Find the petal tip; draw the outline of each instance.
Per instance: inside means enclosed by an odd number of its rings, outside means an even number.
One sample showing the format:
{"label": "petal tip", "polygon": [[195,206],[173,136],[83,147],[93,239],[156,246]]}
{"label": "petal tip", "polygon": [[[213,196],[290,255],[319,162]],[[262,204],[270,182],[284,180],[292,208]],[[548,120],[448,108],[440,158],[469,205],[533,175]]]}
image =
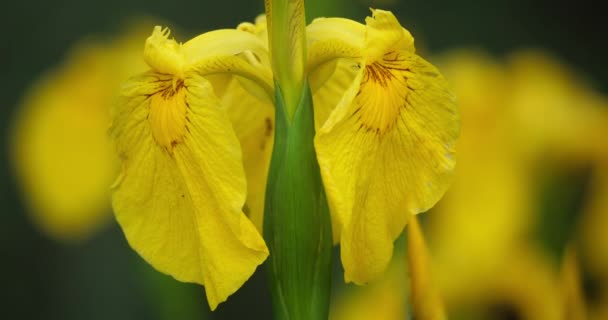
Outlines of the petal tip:
{"label": "petal tip", "polygon": [[177,75],[182,74],[183,56],[181,53],[181,45],[173,39],[169,39],[170,31],[168,27],[155,26],[151,35],[146,39],[144,49],[144,61],[153,69],[159,72]]}

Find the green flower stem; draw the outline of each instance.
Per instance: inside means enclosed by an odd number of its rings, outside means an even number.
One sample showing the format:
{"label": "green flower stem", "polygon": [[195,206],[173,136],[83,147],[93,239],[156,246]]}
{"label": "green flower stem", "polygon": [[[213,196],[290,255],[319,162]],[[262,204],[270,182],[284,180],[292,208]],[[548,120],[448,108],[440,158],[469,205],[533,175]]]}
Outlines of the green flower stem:
{"label": "green flower stem", "polygon": [[330,217],[313,143],[315,131],[312,99],[309,87],[306,82],[292,121],[288,120],[283,96],[280,84],[275,84],[276,100],[276,125],[274,146],[268,180],[265,203],[264,236],[271,254],[267,263],[276,319],[305,320],[327,319],[329,306],[332,240]]}

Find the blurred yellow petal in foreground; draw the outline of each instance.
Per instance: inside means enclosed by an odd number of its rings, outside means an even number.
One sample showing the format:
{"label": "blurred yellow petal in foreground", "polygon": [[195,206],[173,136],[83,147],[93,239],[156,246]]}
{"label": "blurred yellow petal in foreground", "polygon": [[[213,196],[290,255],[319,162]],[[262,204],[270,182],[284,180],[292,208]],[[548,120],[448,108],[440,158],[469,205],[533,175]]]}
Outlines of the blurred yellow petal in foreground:
{"label": "blurred yellow petal in foreground", "polygon": [[114,151],[107,136],[107,130],[110,122],[109,109],[120,83],[133,73],[143,69],[143,64],[135,53],[140,51],[140,41],[134,46],[134,40],[142,33],[135,27],[122,38],[110,43],[105,42],[85,41],[75,46],[62,64],[35,81],[26,94],[15,116],[11,138],[13,166],[23,193],[23,197],[35,223],[48,235],[60,240],[78,240],[88,236],[110,217],[109,188],[117,172],[117,163]]}

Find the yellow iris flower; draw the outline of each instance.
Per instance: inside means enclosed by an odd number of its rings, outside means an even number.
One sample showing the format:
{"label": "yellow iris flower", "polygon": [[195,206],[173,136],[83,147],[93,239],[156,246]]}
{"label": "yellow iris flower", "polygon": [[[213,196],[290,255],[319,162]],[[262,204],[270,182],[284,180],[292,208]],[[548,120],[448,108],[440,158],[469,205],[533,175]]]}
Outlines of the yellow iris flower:
{"label": "yellow iris flower", "polygon": [[459,133],[459,115],[453,98],[444,79],[436,68],[415,53],[414,40],[408,31],[403,28],[391,12],[372,9],[373,16],[366,18],[366,26],[347,19],[333,18],[316,19],[308,26],[309,58],[309,80],[312,86],[317,131],[315,146],[332,216],[333,236],[341,244],[341,256],[347,282],[366,283],[384,271],[392,255],[394,241],[402,231],[410,216],[427,210],[439,200],[447,189],[454,166],[454,143]]}
{"label": "yellow iris flower", "polygon": [[[122,162],[122,173],[114,185],[113,208],[131,246],[154,267],[180,280],[204,285],[212,310],[240,287],[270,254],[261,235],[264,206],[264,195],[274,131],[273,89],[265,22],[263,15],[254,24],[244,23],[234,30],[219,30],[206,33],[182,44],[169,38],[169,32],[157,26],[146,42],[143,56],[150,70],[128,81],[114,110],[111,134]],[[453,145],[459,132],[458,111],[444,79],[432,65],[415,54],[412,37],[390,12],[375,9],[364,25],[345,19],[317,19],[307,29],[309,45],[307,73],[313,92],[317,133],[315,145],[331,209],[335,239],[340,240],[346,281],[364,283],[383,272],[391,258],[393,242],[402,231],[410,215],[427,210],[445,193],[454,164]]]}
{"label": "yellow iris flower", "polygon": [[[261,236],[243,211],[247,193],[246,179],[240,142],[230,120],[230,112],[241,113],[242,121],[254,120],[247,129],[267,136],[270,119],[251,114],[261,103],[270,105],[271,77],[265,45],[252,34],[238,30],[219,30],[206,33],[182,44],[168,38],[169,32],[156,26],[152,35],[145,41],[144,58],[151,70],[130,80],[124,86],[121,99],[114,111],[111,133],[122,161],[122,173],[115,184],[112,201],[116,216],[131,246],[145,259],[156,268],[182,281],[199,283],[205,286],[208,302],[213,309],[241,286],[268,256],[268,251]],[[257,145],[258,150],[271,147],[266,145]]]}

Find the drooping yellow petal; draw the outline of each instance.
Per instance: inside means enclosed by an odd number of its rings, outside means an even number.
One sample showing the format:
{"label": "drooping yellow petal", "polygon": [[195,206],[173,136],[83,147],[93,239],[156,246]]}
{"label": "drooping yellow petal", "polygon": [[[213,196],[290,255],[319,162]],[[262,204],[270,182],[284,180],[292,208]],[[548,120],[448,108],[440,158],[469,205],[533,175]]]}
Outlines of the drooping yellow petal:
{"label": "drooping yellow petal", "polygon": [[187,75],[183,82],[173,91],[171,78],[158,74],[149,74],[131,84],[135,91],[127,92],[125,107],[115,120],[113,131],[123,163],[123,173],[113,195],[113,205],[117,217],[131,246],[160,271],[167,273],[182,281],[205,284],[209,304],[213,309],[241,286],[268,254],[265,244],[253,225],[244,215],[241,210],[245,200],[246,186],[238,140],[233,132],[229,121],[208,81],[194,74]]}
{"label": "drooping yellow petal", "polygon": [[[212,84],[216,93],[229,116],[230,120],[240,142],[243,155],[243,162],[247,179],[247,199],[244,211],[262,234],[266,181],[274,139],[274,110],[273,103],[268,94],[260,90],[259,85],[243,78],[230,75],[223,74],[208,77]],[[237,29],[251,34],[260,39],[262,43],[267,44],[266,16],[262,14],[256,18],[255,23],[244,22],[238,25]],[[266,60],[259,59],[259,54],[250,51],[241,53],[242,57],[250,63],[270,71],[270,66],[266,56],[261,54]]]}
{"label": "drooping yellow petal", "polygon": [[[266,245],[253,224],[242,211],[247,191],[240,145],[227,113],[206,75],[217,75],[231,71],[236,74],[250,74],[246,61],[234,55],[205,56],[200,60],[193,59],[188,48],[196,48],[195,52],[205,52],[205,43],[209,46],[210,51],[223,53],[236,52],[237,43],[228,48],[217,43],[230,43],[229,39],[218,35],[230,36],[233,32],[217,32],[196,37],[193,41],[209,41],[194,44],[150,46],[156,56],[150,64],[153,70],[131,80],[123,89],[123,100],[117,105],[111,132],[122,160],[122,173],[116,184],[112,203],[118,220],[131,246],[154,267],[182,281],[199,283],[205,286],[209,305],[213,309],[241,286],[268,256]],[[257,38],[244,32],[234,31],[239,35],[232,40]],[[161,74],[158,69],[173,70],[172,74]],[[164,33],[158,41],[169,41]],[[154,29],[156,34],[162,30]]]}
{"label": "drooping yellow petal", "polygon": [[[435,67],[413,53],[412,41],[405,37],[401,26],[385,27],[392,21],[385,16],[391,13],[375,11],[380,22],[367,27],[366,43],[378,45],[390,51],[383,52],[381,59],[375,61],[368,56],[355,66],[359,69],[356,77],[318,133],[314,142],[332,214],[335,236],[340,236],[342,261],[345,268],[345,280],[363,284],[383,271],[391,258],[394,240],[402,231],[410,215],[428,210],[439,200],[447,188],[454,165],[453,146],[459,131],[458,114],[453,97],[448,90],[446,82]],[[386,39],[367,39],[371,37],[383,37],[386,33]],[[315,106],[315,108],[333,108],[329,106]]]}
{"label": "drooping yellow petal", "polygon": [[219,96],[231,122],[233,128],[240,142],[243,155],[243,162],[247,180],[247,198],[245,211],[258,230],[262,232],[266,184],[274,138],[274,110],[272,102],[267,96],[253,95],[245,88],[252,85],[244,83],[244,79],[232,77],[224,90]]}

